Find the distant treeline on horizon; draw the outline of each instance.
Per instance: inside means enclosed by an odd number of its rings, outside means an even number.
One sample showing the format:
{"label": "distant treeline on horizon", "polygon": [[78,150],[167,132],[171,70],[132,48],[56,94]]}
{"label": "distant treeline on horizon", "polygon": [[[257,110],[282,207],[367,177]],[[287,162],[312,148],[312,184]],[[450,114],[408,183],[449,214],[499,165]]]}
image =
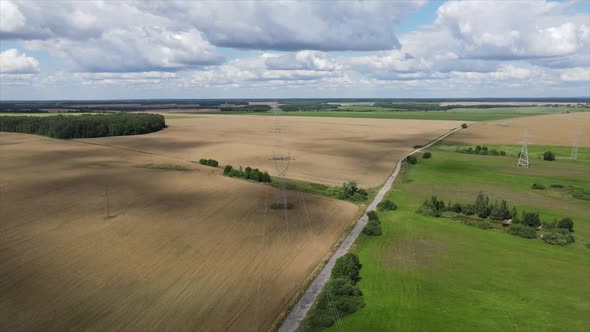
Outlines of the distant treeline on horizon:
{"label": "distant treeline on horizon", "polygon": [[504,98],[487,97],[483,98],[228,98],[176,99],[115,99],[93,100],[0,100],[0,104],[26,104],[35,105],[42,104],[54,106],[58,106],[92,104],[197,104],[204,106],[208,105],[212,106],[226,103],[236,105],[245,104],[249,102],[301,102],[305,101],[324,102],[431,102],[529,102],[590,103],[590,96],[582,97],[526,97]]}

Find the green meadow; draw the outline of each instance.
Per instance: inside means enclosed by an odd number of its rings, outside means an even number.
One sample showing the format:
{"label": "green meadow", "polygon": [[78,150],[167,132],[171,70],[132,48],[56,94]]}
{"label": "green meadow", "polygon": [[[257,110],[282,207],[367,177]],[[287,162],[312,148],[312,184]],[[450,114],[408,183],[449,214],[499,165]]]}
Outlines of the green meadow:
{"label": "green meadow", "polygon": [[[516,148],[503,148],[511,152],[506,156],[486,156],[455,153],[456,146],[441,145],[431,148],[432,159],[419,159],[397,178],[393,189],[388,195],[399,207],[397,211],[379,212],[384,234],[377,237],[360,236],[352,250],[358,254],[362,265],[360,286],[367,306],[349,316],[343,317],[339,325],[348,331],[586,331],[590,323],[590,250],[586,245],[590,243],[590,201],[574,198],[568,190],[549,188],[542,190],[531,190],[532,183],[556,184],[590,190],[590,161],[586,156],[580,160],[535,161],[530,169],[516,168]],[[444,201],[471,202],[480,190],[490,195],[492,199],[505,199],[519,210],[539,211],[543,222],[568,216],[574,220],[576,243],[563,247],[550,245],[539,239],[525,239],[495,230],[484,230],[447,219],[422,216],[414,213],[423,200],[434,194]],[[547,148],[530,146],[534,154]],[[589,149],[580,149],[580,155],[587,156]],[[335,325],[327,330],[337,331]]]}
{"label": "green meadow", "polygon": [[279,114],[282,116],[299,116],[322,117],[355,118],[395,119],[441,120],[476,121],[486,121],[511,118],[535,115],[530,113],[493,112],[460,112],[438,111],[359,111],[355,112],[345,111],[298,111],[296,112],[283,112]]}

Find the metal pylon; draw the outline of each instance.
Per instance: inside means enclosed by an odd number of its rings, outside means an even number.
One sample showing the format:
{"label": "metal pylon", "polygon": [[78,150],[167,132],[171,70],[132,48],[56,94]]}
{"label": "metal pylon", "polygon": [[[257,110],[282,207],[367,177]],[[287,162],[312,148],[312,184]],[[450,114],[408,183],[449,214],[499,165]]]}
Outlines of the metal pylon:
{"label": "metal pylon", "polygon": [[529,168],[528,146],[528,129],[525,129],[525,131],[523,137],[523,143],[521,151],[519,157],[519,159],[517,167],[522,167]]}
{"label": "metal pylon", "polygon": [[571,158],[573,160],[577,160],[578,156],[578,150],[580,131],[580,127],[578,127],[576,131],[576,135],[575,137],[573,147],[572,145]]}

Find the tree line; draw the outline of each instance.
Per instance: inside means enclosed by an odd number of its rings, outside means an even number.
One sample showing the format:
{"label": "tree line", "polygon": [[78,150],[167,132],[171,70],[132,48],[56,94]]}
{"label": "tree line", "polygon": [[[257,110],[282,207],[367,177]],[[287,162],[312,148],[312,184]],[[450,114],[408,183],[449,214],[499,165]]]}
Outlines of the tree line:
{"label": "tree line", "polygon": [[31,116],[0,116],[0,131],[24,133],[42,135],[61,139],[84,138],[130,135],[144,134],[158,131],[166,127],[164,116],[155,114],[104,114],[69,116],[61,115],[41,117]]}
{"label": "tree line", "polygon": [[507,155],[505,151],[499,151],[494,149],[490,149],[489,150],[487,146],[482,146],[476,145],[478,146],[459,149],[457,150],[458,152],[463,153],[471,154],[484,155],[503,156]]}
{"label": "tree line", "polygon": [[357,285],[360,280],[360,271],[362,266],[357,255],[348,253],[337,259],[331,272],[331,276],[318,298],[316,303],[301,326],[301,331],[307,332],[316,331],[321,331],[334,324],[336,320],[353,313],[365,306],[361,290]]}
{"label": "tree line", "polygon": [[246,167],[244,170],[240,165],[239,169],[235,169],[230,165],[225,165],[223,175],[230,177],[239,177],[250,180],[266,183],[270,183],[272,180],[268,172],[263,172],[256,168],[252,169],[251,167]]}
{"label": "tree line", "polygon": [[225,106],[220,108],[221,113],[222,112],[267,112],[271,110],[271,106],[269,105],[248,105],[244,106]]}
{"label": "tree line", "polygon": [[575,241],[572,234],[574,230],[574,223],[572,219],[568,217],[563,218],[559,220],[555,219],[550,222],[544,222],[541,220],[538,212],[523,211],[519,214],[515,207],[510,208],[505,200],[491,202],[489,196],[479,191],[473,203],[468,203],[462,204],[449,201],[446,204],[435,195],[424,201],[416,212],[423,215],[436,217],[440,217],[447,213],[462,214],[466,216],[475,216],[481,219],[462,220],[464,223],[486,229],[490,229],[494,228],[493,222],[501,222],[507,226],[510,225],[508,233],[526,238],[537,238],[537,233],[536,229],[542,229],[543,233],[539,236],[547,243],[552,244],[565,245]]}

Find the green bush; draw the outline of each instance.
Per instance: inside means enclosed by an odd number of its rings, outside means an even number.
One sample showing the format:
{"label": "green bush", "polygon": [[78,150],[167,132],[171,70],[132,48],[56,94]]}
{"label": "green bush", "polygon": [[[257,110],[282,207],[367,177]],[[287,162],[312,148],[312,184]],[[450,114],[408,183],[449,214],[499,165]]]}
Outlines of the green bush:
{"label": "green bush", "polygon": [[49,116],[45,117],[29,116],[4,116],[0,117],[0,131],[27,133],[65,139],[115,136],[144,134],[158,131],[166,127],[164,116],[155,114],[143,113],[117,113],[115,114],[84,114],[75,116],[65,115]]}
{"label": "green bush", "polygon": [[379,221],[378,215],[377,215],[376,211],[372,210],[370,211],[368,211],[367,214],[368,220],[375,220]]}
{"label": "green bush", "polygon": [[553,221],[549,222],[542,222],[542,226],[543,230],[552,230],[556,228],[557,228],[557,221],[555,218]]}
{"label": "green bush", "polygon": [[[200,159],[199,162],[199,164],[213,167],[217,167],[219,165],[218,161],[211,159]],[[224,173],[225,175],[225,172]]]}
{"label": "green bush", "polygon": [[355,284],[361,279],[359,274],[362,267],[358,258],[358,256],[352,253],[348,253],[337,259],[333,268],[331,272],[331,278],[335,279],[340,278],[345,278],[351,280],[352,283]]}
{"label": "green bush", "polygon": [[465,129],[469,126],[465,123],[462,123],[461,126],[464,130]]}
{"label": "green bush", "polygon": [[567,217],[562,219],[557,222],[557,228],[564,229],[568,230],[569,232],[573,232],[574,224],[573,220],[571,218]]}
{"label": "green bush", "polygon": [[529,212],[523,211],[521,221],[522,224],[529,227],[537,227],[541,226],[541,223],[538,212]]}
{"label": "green bush", "polygon": [[461,211],[462,213],[469,216],[473,215],[476,213],[475,208],[476,207],[472,204],[464,204],[463,206],[462,204]]}
{"label": "green bush", "polygon": [[489,203],[489,197],[481,192],[479,192],[474,203],[474,205],[475,213],[481,218],[486,218],[490,215],[491,211],[491,207]]}
{"label": "green bush", "polygon": [[553,245],[557,245],[564,246],[568,244],[576,242],[573,236],[569,231],[562,229],[559,230],[550,232],[543,235],[543,240],[547,243]]}
{"label": "green bush", "polygon": [[441,213],[445,208],[444,202],[438,200],[436,195],[432,195],[434,196],[431,196],[430,200],[425,200],[416,212],[423,215],[436,217],[440,217]]}
{"label": "green bush", "polygon": [[407,156],[406,159],[407,163],[412,164],[416,164],[417,162],[417,158],[415,156],[411,155]]}
{"label": "green bush", "polygon": [[508,208],[506,200],[502,200],[501,203],[495,202],[491,205],[489,217],[491,220],[498,221],[507,220],[511,218],[511,213]]}
{"label": "green bush", "polygon": [[556,188],[561,189],[559,188],[564,188],[564,186],[560,184],[553,184],[549,186],[552,188]]}
{"label": "green bush", "polygon": [[549,161],[554,161],[555,159],[555,154],[552,152],[550,151],[546,151],[548,152],[544,152],[543,157],[544,160]]}
{"label": "green bush", "polygon": [[314,310],[310,313],[309,318],[304,321],[301,327],[301,331],[309,332],[313,331],[318,332],[334,324],[336,317],[341,317],[355,312],[365,305],[360,289],[356,285],[352,284],[350,280],[339,278],[329,280],[324,289],[319,296]]}
{"label": "green bush", "polygon": [[342,185],[341,192],[342,193],[338,196],[342,199],[346,199],[354,201],[365,201],[368,199],[368,195],[367,191],[358,187],[356,181],[348,181]]}
{"label": "green bush", "polygon": [[376,220],[369,220],[367,224],[363,229],[363,234],[367,235],[368,236],[378,236],[382,234],[382,230],[380,222]]}
{"label": "green bush", "polygon": [[514,224],[509,228],[508,233],[518,236],[523,237],[521,238],[533,239],[537,237],[535,229],[519,224]]}
{"label": "green bush", "polygon": [[391,200],[385,199],[387,200],[384,200],[377,205],[377,208],[382,211],[392,211],[397,209],[397,206]]}
{"label": "green bush", "polygon": [[234,168],[230,165],[226,165],[224,169],[224,170],[223,174],[227,176],[233,169]]}
{"label": "green bush", "polygon": [[432,153],[430,152],[425,152],[422,157],[424,158],[422,159],[430,159],[432,157]]}
{"label": "green bush", "polygon": [[547,188],[544,185],[535,183],[530,187],[533,189],[539,190],[543,190]]}

